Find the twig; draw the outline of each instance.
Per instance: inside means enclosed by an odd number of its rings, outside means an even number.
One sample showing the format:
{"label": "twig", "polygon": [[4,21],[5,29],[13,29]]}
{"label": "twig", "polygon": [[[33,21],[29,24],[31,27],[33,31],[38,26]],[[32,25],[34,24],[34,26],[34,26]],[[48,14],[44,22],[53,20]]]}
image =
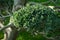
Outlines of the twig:
{"label": "twig", "polygon": [[12,16],[13,15],[6,15],[8,16],[4,16],[0,17],[0,19],[1,19]]}

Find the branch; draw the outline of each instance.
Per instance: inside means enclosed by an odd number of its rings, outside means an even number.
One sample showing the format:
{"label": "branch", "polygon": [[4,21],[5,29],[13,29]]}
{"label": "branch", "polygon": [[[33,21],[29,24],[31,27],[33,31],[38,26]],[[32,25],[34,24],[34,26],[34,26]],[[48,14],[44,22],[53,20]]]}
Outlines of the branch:
{"label": "branch", "polygon": [[55,6],[55,8],[59,8],[60,10],[60,6]]}
{"label": "branch", "polygon": [[0,17],[0,19],[4,19],[4,18],[12,16],[12,13],[9,12],[7,8],[5,11],[6,11],[7,15],[4,16],[1,12]]}
{"label": "branch", "polygon": [[47,6],[51,8],[52,9],[56,9],[54,10],[60,12],[60,6]]}
{"label": "branch", "polygon": [[6,26],[4,26],[4,25],[0,23],[0,27],[1,25],[0,30],[0,31],[4,30],[9,27],[12,27],[13,25],[14,24],[9,24]]}

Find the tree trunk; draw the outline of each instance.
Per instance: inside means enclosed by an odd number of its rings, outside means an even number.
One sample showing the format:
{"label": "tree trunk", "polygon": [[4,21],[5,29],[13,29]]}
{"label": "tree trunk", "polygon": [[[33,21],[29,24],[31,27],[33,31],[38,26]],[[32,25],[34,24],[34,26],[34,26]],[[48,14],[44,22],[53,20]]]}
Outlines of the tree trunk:
{"label": "tree trunk", "polygon": [[21,7],[26,5],[27,1],[28,0],[14,0],[14,3],[12,12],[13,12],[21,8]]}
{"label": "tree trunk", "polygon": [[[4,39],[2,40],[16,40],[17,35],[18,33],[17,29],[13,29],[10,27],[7,28],[3,31],[5,32],[4,35]],[[25,5],[27,1],[25,0],[14,0],[14,3],[12,11],[13,12],[20,8],[22,8],[20,7]],[[15,28],[14,26],[13,28]],[[4,27],[4,26],[3,25],[3,27]]]}
{"label": "tree trunk", "polygon": [[16,40],[16,39],[18,32],[17,30],[12,30],[10,34],[8,39],[6,40]]}
{"label": "tree trunk", "polygon": [[27,1],[25,0],[14,0],[14,6],[21,5],[25,5]]}

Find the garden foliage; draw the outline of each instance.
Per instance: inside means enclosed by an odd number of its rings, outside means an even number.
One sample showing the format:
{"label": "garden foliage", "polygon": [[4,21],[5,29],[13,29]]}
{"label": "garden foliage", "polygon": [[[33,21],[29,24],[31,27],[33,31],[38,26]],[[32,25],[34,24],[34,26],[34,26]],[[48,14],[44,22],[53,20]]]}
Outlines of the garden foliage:
{"label": "garden foliage", "polygon": [[[3,19],[4,23],[4,25],[5,25],[9,23],[9,20],[11,20],[15,26],[16,28],[20,28],[22,27],[26,30],[22,31],[19,31],[19,33],[17,39],[18,40],[47,40],[46,37],[49,37],[49,38],[52,37],[54,38],[58,36],[59,38],[60,34],[60,13],[55,12],[54,9],[52,9],[46,6],[39,4],[35,4],[37,3],[33,4],[28,4],[24,7],[23,7],[20,9],[14,12],[13,13],[12,17],[10,18],[11,17],[6,17],[4,21]],[[8,0],[10,1],[7,0],[3,1],[5,0],[0,0],[0,4],[1,2],[0,6],[1,4],[3,8],[6,6],[7,8],[8,6],[9,11],[12,10],[13,2],[13,0]],[[48,5],[60,6],[60,0],[56,0],[54,4],[54,2],[49,2]],[[49,1],[47,0],[30,0],[30,1],[42,3],[43,2]],[[2,15],[6,16],[6,13],[4,9],[3,9],[2,8],[1,14],[2,12]],[[3,37],[3,33],[4,34],[1,30],[0,33],[0,39],[4,38]],[[39,33],[42,32],[46,33],[44,35],[46,36],[44,37],[42,37],[44,36]],[[60,40],[58,37],[57,40]],[[6,4],[4,5],[2,4]],[[3,3],[3,2],[4,2],[5,3]],[[32,34],[32,35],[31,36],[31,34]],[[43,33],[42,33],[42,34],[43,34]]]}
{"label": "garden foliage", "polygon": [[27,4],[26,6],[21,8],[21,9],[14,12],[13,14],[13,18],[11,19],[13,19],[13,23],[16,27],[17,28],[21,28],[22,27],[26,29],[26,31],[33,34],[33,32],[35,36],[36,34],[35,33],[39,34],[37,33],[41,32],[44,32],[47,37],[55,37],[59,35],[60,35],[59,29],[60,31],[60,24],[59,26],[60,22],[60,18],[56,15],[56,12],[52,9],[46,6],[44,6],[40,4]]}

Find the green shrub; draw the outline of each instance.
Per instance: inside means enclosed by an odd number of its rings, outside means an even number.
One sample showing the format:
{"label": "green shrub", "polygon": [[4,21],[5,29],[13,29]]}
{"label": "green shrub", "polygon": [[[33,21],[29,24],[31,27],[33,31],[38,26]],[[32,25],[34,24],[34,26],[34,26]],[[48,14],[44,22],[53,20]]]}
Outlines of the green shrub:
{"label": "green shrub", "polygon": [[16,27],[23,27],[28,28],[35,29],[39,30],[37,29],[43,29],[47,27],[47,26],[50,27],[51,27],[54,16],[55,17],[54,13],[56,13],[50,8],[49,7],[38,4],[34,4],[36,5],[28,5],[25,7],[24,7],[17,11],[13,13],[13,21],[15,22],[13,22]]}
{"label": "green shrub", "polygon": [[[23,7],[20,9],[14,12],[12,17],[12,21],[13,23],[16,27],[17,28],[21,28],[22,27],[26,29],[26,31],[27,31],[33,34],[34,33],[38,31],[39,32],[45,32],[47,37],[54,37],[60,35],[59,33],[60,33],[59,31],[60,27],[59,23],[60,25],[60,18],[55,14],[56,12],[52,9],[46,6],[39,4],[28,4],[24,7]],[[24,36],[24,35],[23,34],[23,36]],[[39,36],[39,38],[40,38],[40,37]]]}

